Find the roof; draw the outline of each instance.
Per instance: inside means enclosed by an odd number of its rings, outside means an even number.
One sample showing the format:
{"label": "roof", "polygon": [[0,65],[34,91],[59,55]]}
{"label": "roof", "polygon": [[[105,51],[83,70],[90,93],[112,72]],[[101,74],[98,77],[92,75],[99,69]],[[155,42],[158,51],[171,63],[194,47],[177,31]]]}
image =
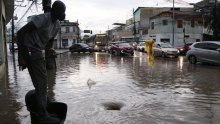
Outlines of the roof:
{"label": "roof", "polygon": [[[188,18],[189,16],[194,17],[202,17],[202,14],[200,13],[198,13],[190,11],[174,11],[174,14],[175,18],[185,18],[183,17]],[[173,15],[173,11],[164,11],[160,13],[151,17],[150,18],[150,19],[154,19],[162,16],[165,17],[165,16],[170,17],[174,16]]]}

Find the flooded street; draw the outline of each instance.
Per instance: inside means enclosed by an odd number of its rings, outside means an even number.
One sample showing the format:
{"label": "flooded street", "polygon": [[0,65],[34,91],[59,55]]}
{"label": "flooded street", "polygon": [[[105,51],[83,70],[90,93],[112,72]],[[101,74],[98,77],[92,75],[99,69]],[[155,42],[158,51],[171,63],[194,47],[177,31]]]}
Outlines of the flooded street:
{"label": "flooded street", "polygon": [[[220,121],[220,66],[206,65],[202,64],[192,65],[181,56],[178,58],[155,58],[155,64],[152,66],[149,65],[146,53],[136,52],[134,56],[115,56],[105,53],[98,53],[86,54],[70,53],[59,55],[57,59],[57,71],[48,71],[48,93],[49,97],[56,101],[66,103],[68,106],[67,116],[65,124],[218,124]],[[2,124],[30,124],[30,116],[25,105],[25,93],[34,88],[27,70],[23,71],[18,71],[17,60],[17,53],[14,61],[12,54],[8,53],[8,78],[5,80],[0,80],[0,119]]]}

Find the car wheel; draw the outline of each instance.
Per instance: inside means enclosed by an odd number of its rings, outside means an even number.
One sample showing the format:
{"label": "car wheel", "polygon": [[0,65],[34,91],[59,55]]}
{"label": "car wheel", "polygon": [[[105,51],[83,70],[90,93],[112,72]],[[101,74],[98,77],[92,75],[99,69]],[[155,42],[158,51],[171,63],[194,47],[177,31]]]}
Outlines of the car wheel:
{"label": "car wheel", "polygon": [[162,57],[165,58],[166,56],[164,52],[162,52]]}
{"label": "car wheel", "polygon": [[118,51],[117,50],[113,50],[113,54],[115,55],[119,55]]}
{"label": "car wheel", "polygon": [[188,57],[190,58],[188,59],[191,64],[196,64],[197,62],[197,60],[196,56],[192,55]]}
{"label": "car wheel", "polygon": [[113,54],[113,51],[111,50],[108,52],[111,54]]}

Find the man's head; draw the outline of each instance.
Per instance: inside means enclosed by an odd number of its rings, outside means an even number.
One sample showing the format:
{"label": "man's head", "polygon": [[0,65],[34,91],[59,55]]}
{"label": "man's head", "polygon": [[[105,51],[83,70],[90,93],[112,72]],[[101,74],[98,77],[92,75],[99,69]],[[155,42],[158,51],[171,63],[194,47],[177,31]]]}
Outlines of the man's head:
{"label": "man's head", "polygon": [[65,19],[65,12],[66,8],[65,4],[61,1],[55,1],[52,6],[51,13],[53,18],[57,19],[61,21]]}

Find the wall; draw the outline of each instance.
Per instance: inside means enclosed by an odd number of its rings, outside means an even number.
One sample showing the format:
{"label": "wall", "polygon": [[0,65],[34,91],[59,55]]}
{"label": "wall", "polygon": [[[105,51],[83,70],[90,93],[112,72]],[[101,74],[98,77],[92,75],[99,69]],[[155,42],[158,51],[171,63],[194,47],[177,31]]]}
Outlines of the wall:
{"label": "wall", "polygon": [[[176,46],[184,44],[184,39],[185,40],[185,42],[195,42],[198,40],[202,41],[203,26],[198,24],[198,21],[195,21],[195,27],[191,27],[191,20],[183,20],[183,27],[181,28],[177,28],[177,25],[175,21],[174,26],[174,33],[175,31],[174,38],[174,46]],[[172,44],[173,35],[172,18],[170,17],[157,17],[159,18],[152,19],[151,22],[154,22],[154,29],[150,29],[152,28],[150,26],[149,35],[148,39],[155,39],[157,43],[162,41],[162,39],[166,39]],[[167,25],[163,25],[162,21],[167,19],[168,23]],[[185,27],[185,38],[184,38],[184,34],[183,30]]]}
{"label": "wall", "polygon": [[4,2],[2,1],[0,1],[0,78],[2,78],[6,73],[6,44],[5,29],[5,9]]}

